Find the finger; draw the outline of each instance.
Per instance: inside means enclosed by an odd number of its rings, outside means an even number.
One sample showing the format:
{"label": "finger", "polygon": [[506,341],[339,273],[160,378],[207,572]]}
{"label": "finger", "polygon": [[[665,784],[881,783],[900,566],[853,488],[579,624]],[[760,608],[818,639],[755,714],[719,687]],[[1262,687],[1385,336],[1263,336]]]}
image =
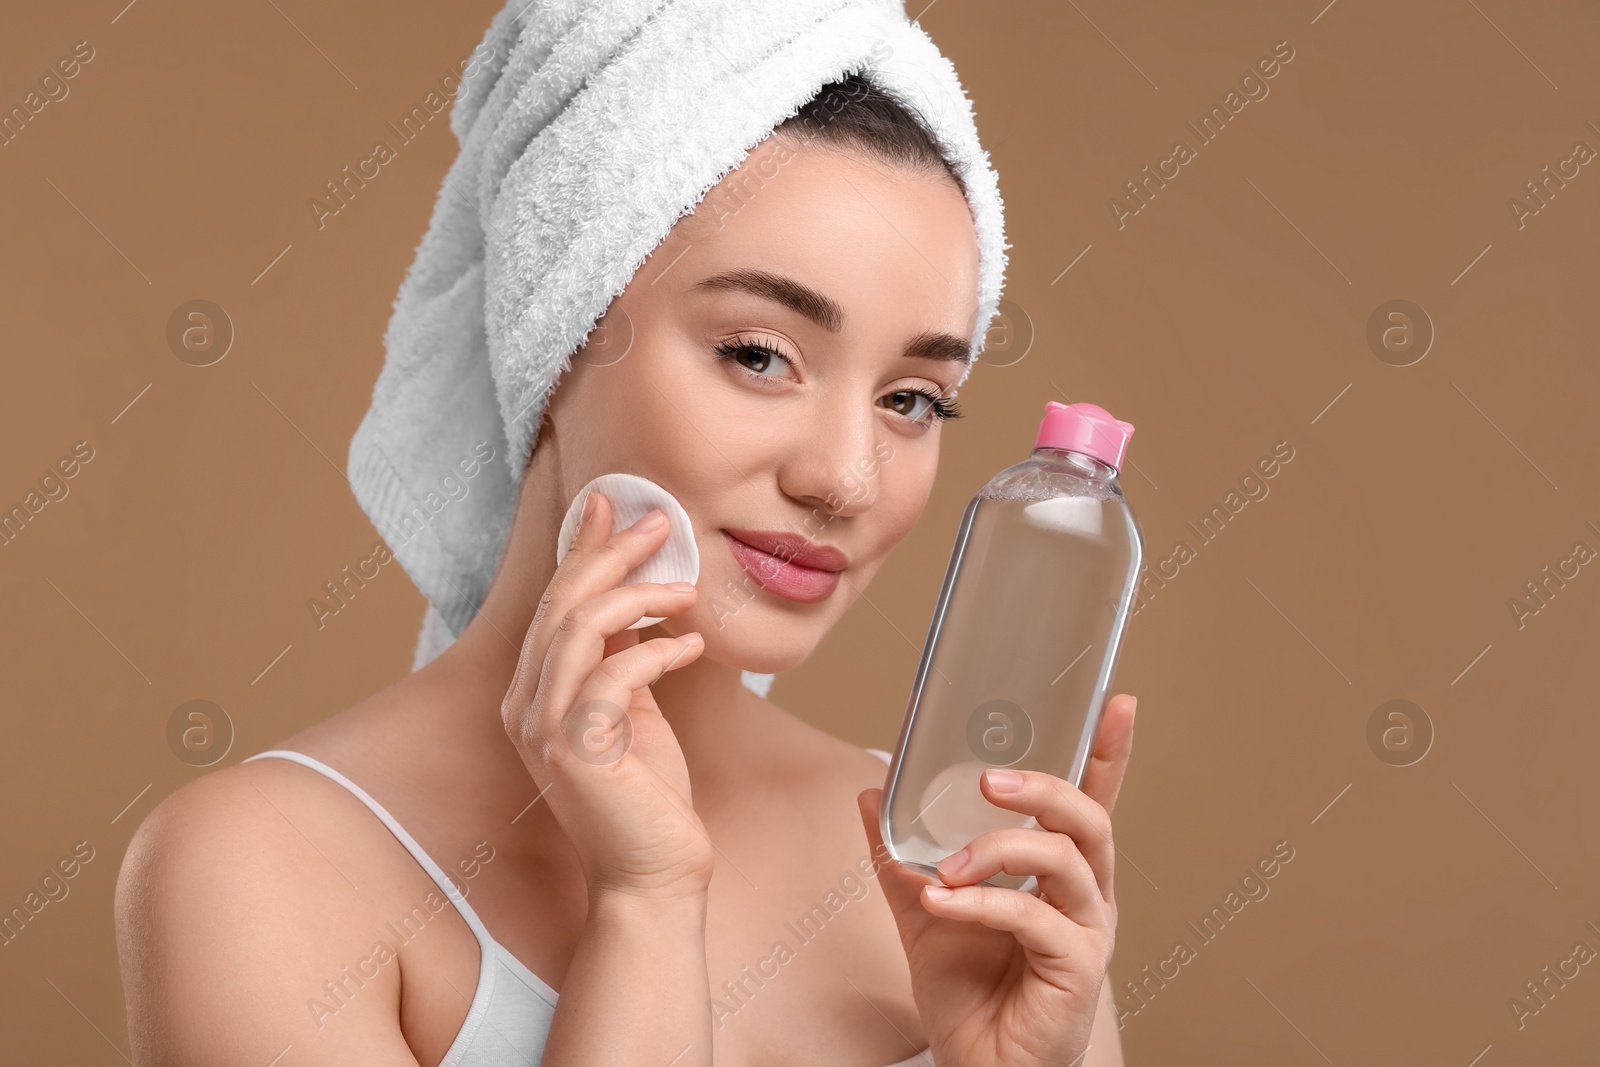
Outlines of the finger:
{"label": "finger", "polygon": [[525,632],[519,652],[518,664],[513,674],[502,709],[504,718],[508,708],[525,708],[532,700],[539,678],[538,668],[542,666],[548,651],[550,638],[541,625],[553,603],[563,592],[562,582],[570,584],[570,572],[584,553],[604,542],[611,534],[613,510],[608,498],[598,490],[590,490],[585,497],[584,507],[572,541],[557,567]]}
{"label": "finger", "polygon": [[625,530],[611,533],[612,506],[603,493],[591,492],[596,509],[551,577],[523,640],[516,669],[506,699],[518,708],[530,702],[538,683],[538,672],[545,660],[554,633],[547,620],[561,617],[571,606],[619,584],[623,576],[663,546],[670,532],[667,523],[649,533],[638,528],[650,515]]}
{"label": "finger", "polygon": [[999,873],[1037,877],[1041,896],[1058,909],[1082,925],[1094,925],[1107,903],[1100,891],[1095,872],[1069,835],[1036,828],[1010,828],[985,832],[938,864],[939,876],[948,887],[974,885]]}
{"label": "finger", "polygon": [[622,706],[630,704],[635,691],[652,685],[669,671],[683,667],[694,661],[704,649],[704,639],[697,631],[680,636],[656,638],[607,657],[590,676],[578,693],[579,702],[603,699]]}
{"label": "finger", "polygon": [[[623,654],[612,646],[609,640],[645,616],[676,616],[694,602],[698,593],[690,583],[641,583],[606,591],[569,609],[557,625],[539,674],[542,707],[559,717],[577,697],[587,678],[611,656]],[[627,651],[653,644],[635,641]]]}
{"label": "finger", "polygon": [[934,918],[919,904],[921,887],[931,882],[928,876],[905,867],[892,858],[882,840],[879,825],[879,808],[882,792],[881,787],[861,791],[856,798],[877,879],[894,916],[904,944],[908,947],[913,945],[923,930],[932,924]]}
{"label": "finger", "polygon": [[[1015,889],[977,885],[954,888],[929,885],[923,889],[921,903],[926,912],[939,918],[976,922],[992,929],[1011,933],[1022,947],[1050,959],[1064,961],[1077,957],[1073,962],[1086,969],[1091,969],[1094,961],[1088,957],[1107,932],[1102,922],[1089,927],[1075,922],[1038,897]],[[941,891],[949,892],[948,898],[940,899]]]}
{"label": "finger", "polygon": [[573,539],[568,548],[569,555],[574,546],[593,547],[603,542],[613,531],[614,510],[607,496],[595,489],[586,493],[578,524],[575,529]]}
{"label": "finger", "polygon": [[580,527],[567,553],[554,572],[535,616],[533,628],[544,618],[558,615],[574,602],[583,600],[606,589],[616,587],[624,576],[660,549],[670,535],[670,520],[648,530],[643,527],[654,518],[667,518],[661,508],[654,509],[626,528],[612,531],[613,508],[605,494],[593,492],[594,514]]}
{"label": "finger", "polygon": [[[524,751],[539,753],[545,758],[565,747],[583,746],[584,762],[594,764],[593,754],[610,750],[617,733],[621,731],[635,690],[648,686],[671,669],[686,665],[696,659],[705,646],[697,633],[683,637],[656,638],[611,655],[599,663],[570,703],[555,703],[542,689],[528,715],[508,726]],[[581,723],[570,722],[567,717],[574,712],[583,718]]]}
{"label": "finger", "polygon": [[1102,806],[1061,778],[1039,771],[991,769],[980,774],[980,792],[992,803],[1000,807],[1034,817],[1042,829],[1068,836],[1094,872],[1101,896],[1108,901],[1112,896],[1112,876],[1115,854],[1109,815]]}
{"label": "finger", "polygon": [[1113,809],[1123,781],[1131,753],[1133,729],[1137,698],[1127,694],[1119,694],[1107,703],[1096,733],[1096,741],[1082,780],[1082,790],[1110,813]]}

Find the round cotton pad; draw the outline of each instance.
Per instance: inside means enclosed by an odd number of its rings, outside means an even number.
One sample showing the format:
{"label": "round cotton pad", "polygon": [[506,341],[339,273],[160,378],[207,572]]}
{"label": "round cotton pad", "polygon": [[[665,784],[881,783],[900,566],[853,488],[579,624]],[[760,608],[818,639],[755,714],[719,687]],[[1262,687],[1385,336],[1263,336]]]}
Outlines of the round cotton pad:
{"label": "round cotton pad", "polygon": [[[627,528],[655,508],[660,508],[669,521],[668,539],[657,552],[627,573],[619,584],[628,585],[644,582],[669,583],[680,581],[696,582],[699,574],[699,555],[690,520],[683,506],[663,487],[641,476],[617,472],[599,476],[582,488],[570,504],[559,532],[556,555],[558,565],[566,555],[575,536],[589,491],[599,490],[613,505],[613,532]],[[628,628],[635,629],[662,622],[663,618],[646,616]]]}

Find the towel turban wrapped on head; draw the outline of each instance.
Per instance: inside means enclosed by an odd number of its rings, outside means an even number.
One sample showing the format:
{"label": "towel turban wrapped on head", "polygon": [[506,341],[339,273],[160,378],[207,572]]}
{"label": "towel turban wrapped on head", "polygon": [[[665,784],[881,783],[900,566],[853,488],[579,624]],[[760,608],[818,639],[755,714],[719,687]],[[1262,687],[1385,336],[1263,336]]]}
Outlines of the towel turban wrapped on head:
{"label": "towel turban wrapped on head", "polygon": [[[859,73],[919,119],[964,188],[979,244],[978,312],[971,350],[976,359],[1000,300],[1007,250],[997,179],[978,140],[972,108],[951,63],[895,0],[514,0],[492,20],[457,89],[449,122],[462,147],[442,183],[427,231],[399,291],[385,338],[387,354],[371,404],[350,445],[348,473],[357,499],[429,603],[412,668],[423,665],[462,633],[487,594],[508,535],[519,487],[549,395],[608,306],[679,220],[776,128],[832,82]],[[772,676],[745,672],[745,683],[764,696]]]}

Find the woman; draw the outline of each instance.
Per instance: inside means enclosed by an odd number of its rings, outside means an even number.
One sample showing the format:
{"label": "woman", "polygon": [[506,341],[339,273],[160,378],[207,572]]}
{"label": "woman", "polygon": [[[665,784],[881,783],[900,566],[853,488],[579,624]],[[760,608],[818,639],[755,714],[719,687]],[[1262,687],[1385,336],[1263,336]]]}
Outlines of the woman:
{"label": "woman", "polygon": [[[985,833],[931,879],[884,860],[875,820],[883,758],[810,727],[744,685],[742,671],[774,673],[804,661],[922,514],[978,316],[979,243],[965,190],[917,119],[865,78],[837,82],[759,144],[665,239],[612,302],[544,409],[488,595],[451,645],[412,674],[256,759],[204,776],[164,800],[136,833],[118,881],[117,924],[134,1057],[139,1064],[769,1064],[1110,1065],[1122,1062],[1106,972],[1116,928],[1109,814],[1129,757],[1134,700],[1110,700],[1082,790],[1036,771],[982,785],[992,803],[1037,817],[1040,828]],[[702,564],[697,587],[618,583],[668,540],[667,524],[612,529],[613,502],[595,492],[570,551],[556,564],[556,535],[574,495],[596,475],[623,469],[669,487],[691,518]],[[974,885],[999,870],[1038,876],[1040,895]],[[760,175],[756,195],[719,197]],[[791,533],[826,518],[803,545]],[[760,531],[791,531],[779,546]]]}

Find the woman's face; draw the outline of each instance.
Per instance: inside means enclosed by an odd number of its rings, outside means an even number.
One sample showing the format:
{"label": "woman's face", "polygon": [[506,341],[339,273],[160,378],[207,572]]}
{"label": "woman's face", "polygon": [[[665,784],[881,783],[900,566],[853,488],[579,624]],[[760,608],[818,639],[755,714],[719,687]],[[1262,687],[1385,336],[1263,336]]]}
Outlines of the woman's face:
{"label": "woman's face", "polygon": [[864,154],[796,144],[780,134],[765,141],[678,224],[614,302],[551,397],[549,428],[560,442],[560,477],[567,499],[600,473],[622,471],[647,476],[677,497],[692,520],[701,562],[696,606],[659,627],[670,634],[700,631],[712,660],[764,674],[790,669],[804,660],[866,586],[924,509],[939,461],[940,405],[960,380],[977,313],[978,244],[966,200],[951,178],[883,164]]}

